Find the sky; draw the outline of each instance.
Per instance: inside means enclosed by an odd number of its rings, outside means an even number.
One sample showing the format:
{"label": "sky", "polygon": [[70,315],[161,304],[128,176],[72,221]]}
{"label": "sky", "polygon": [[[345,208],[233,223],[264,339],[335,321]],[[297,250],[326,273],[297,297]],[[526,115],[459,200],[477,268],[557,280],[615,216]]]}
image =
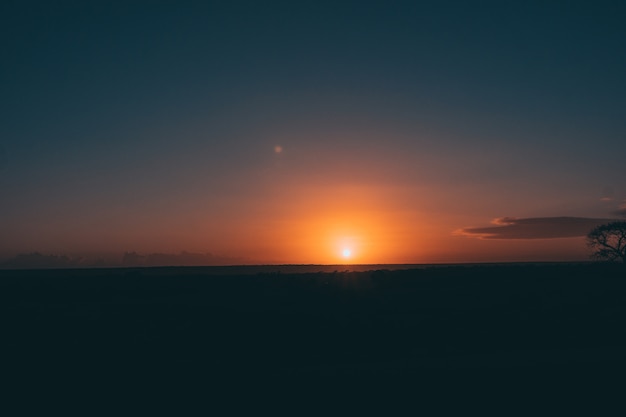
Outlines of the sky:
{"label": "sky", "polygon": [[495,2],[375,1],[72,2],[3,1],[0,7],[1,62],[0,76],[0,260],[31,252],[71,256],[111,256],[128,252],[146,254],[205,253],[249,263],[416,263],[584,260],[589,256],[583,236],[596,225],[626,217],[626,3],[622,1],[499,1]]}

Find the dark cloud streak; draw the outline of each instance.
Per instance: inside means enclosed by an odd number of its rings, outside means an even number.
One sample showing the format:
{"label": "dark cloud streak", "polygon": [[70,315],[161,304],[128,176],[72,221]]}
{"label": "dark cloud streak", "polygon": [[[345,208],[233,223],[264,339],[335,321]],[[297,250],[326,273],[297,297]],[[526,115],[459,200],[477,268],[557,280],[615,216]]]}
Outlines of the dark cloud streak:
{"label": "dark cloud streak", "polygon": [[516,218],[509,217],[497,218],[492,222],[496,226],[482,227],[476,227],[464,228],[458,231],[457,234],[485,239],[546,239],[580,237],[587,235],[593,228],[616,220],[614,219],[571,217]]}

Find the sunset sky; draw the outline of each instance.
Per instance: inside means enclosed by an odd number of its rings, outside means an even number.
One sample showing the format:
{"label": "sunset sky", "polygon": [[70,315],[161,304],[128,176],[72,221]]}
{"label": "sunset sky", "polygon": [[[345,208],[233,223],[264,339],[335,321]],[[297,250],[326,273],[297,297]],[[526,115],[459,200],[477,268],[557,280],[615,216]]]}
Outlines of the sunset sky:
{"label": "sunset sky", "polygon": [[258,263],[415,263],[584,260],[589,256],[582,237],[597,224],[626,217],[626,1],[518,1],[488,2],[405,1],[284,1],[217,2],[3,1],[0,10],[2,64],[0,70],[0,260],[29,252],[74,256],[108,256],[133,251],[141,253],[208,253]]}

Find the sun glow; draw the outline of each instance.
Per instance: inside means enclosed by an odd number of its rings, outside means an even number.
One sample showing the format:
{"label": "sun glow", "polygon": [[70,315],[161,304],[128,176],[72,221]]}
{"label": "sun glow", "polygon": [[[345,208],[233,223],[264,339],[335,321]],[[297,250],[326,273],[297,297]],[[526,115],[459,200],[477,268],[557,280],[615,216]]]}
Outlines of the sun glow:
{"label": "sun glow", "polygon": [[[372,187],[308,187],[305,192],[299,189],[294,191],[285,190],[285,196],[289,196],[289,200],[267,212],[269,222],[260,223],[252,218],[250,228],[257,228],[258,236],[262,236],[266,252],[261,255],[267,258],[276,253],[276,263],[321,264],[358,264],[401,263],[411,258],[422,231],[413,230],[421,223],[412,213],[405,213],[404,209],[386,205],[391,199],[385,194]],[[414,228],[407,228],[406,224],[416,225]]]}

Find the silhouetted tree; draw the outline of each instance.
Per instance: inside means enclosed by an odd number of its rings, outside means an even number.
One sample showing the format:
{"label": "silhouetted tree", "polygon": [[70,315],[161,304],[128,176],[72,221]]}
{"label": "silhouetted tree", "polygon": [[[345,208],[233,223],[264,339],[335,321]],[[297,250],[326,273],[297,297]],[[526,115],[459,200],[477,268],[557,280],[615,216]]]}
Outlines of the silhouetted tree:
{"label": "silhouetted tree", "polygon": [[591,231],[587,236],[587,242],[590,248],[593,250],[592,257],[596,259],[615,261],[620,261],[626,264],[626,221],[619,221],[598,226]]}

